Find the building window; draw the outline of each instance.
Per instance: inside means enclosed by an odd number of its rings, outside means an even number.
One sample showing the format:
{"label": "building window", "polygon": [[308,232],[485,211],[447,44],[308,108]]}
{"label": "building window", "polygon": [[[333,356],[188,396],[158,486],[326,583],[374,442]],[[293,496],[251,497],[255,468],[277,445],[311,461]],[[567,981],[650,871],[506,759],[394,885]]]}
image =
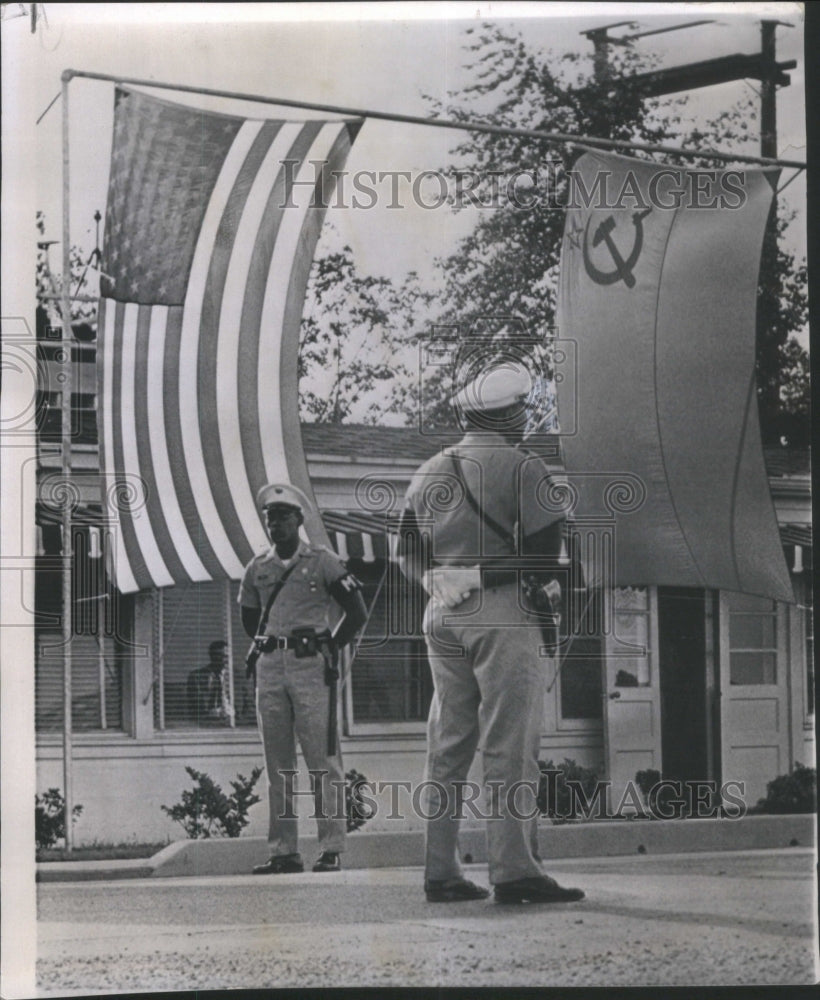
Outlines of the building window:
{"label": "building window", "polygon": [[579,638],[573,644],[572,654],[561,667],[560,683],[561,687],[561,715],[563,719],[600,719],[602,715],[602,675],[603,663],[602,640],[600,636],[593,638]]}
{"label": "building window", "polygon": [[[123,730],[122,704],[123,682],[131,624],[131,602],[121,596],[111,582],[105,569],[105,533],[96,525],[79,525],[72,528],[72,565],[71,582],[72,604],[71,674],[72,726],[76,731]],[[62,534],[60,525],[46,522],[38,525],[38,553],[35,570],[35,724],[37,732],[60,732],[64,719],[64,641],[62,631]]]}
{"label": "building window", "polygon": [[[245,657],[251,644],[241,625],[237,582],[187,584],[160,590],[156,598],[155,676],[157,695],[153,703],[156,729],[215,729],[256,725],[254,684],[245,677]],[[432,682],[421,629],[424,596],[410,591],[398,568],[393,565],[394,579],[386,578],[380,587],[384,561],[365,565],[351,558],[349,566],[363,582],[364,598],[369,608],[375,602],[363,640],[348,677],[352,699],[352,722],[361,723],[423,722],[427,718],[432,692]],[[224,669],[210,647],[216,642],[226,642]]]}
{"label": "building window", "polygon": [[362,582],[365,602],[372,611],[351,670],[352,702],[352,723],[371,723],[424,722],[427,718],[433,688],[431,674],[421,627],[426,598],[422,590],[407,581],[395,563],[389,563],[385,572],[383,561],[367,565],[350,560],[351,567]]}
{"label": "building window", "polygon": [[[650,664],[650,625],[649,592],[647,588],[615,588],[613,593],[614,605],[614,631],[611,655],[615,687],[645,687],[652,683]],[[634,648],[634,654],[629,653],[630,647]]]}
{"label": "building window", "polygon": [[[96,349],[94,345],[73,345],[72,352],[74,385],[71,398],[72,416],[72,440],[74,444],[96,444],[98,439],[96,381]],[[61,383],[61,361],[62,345],[40,342],[36,352],[45,378],[37,397],[37,424],[39,441],[47,443],[59,443],[61,439],[62,417],[62,393],[58,388]]]}
{"label": "building window", "polygon": [[726,597],[729,614],[729,637],[730,681],[731,685],[771,685],[777,683],[777,607],[773,600],[740,593],[728,593]]}
{"label": "building window", "polygon": [[563,720],[602,719],[602,683],[604,659],[604,643],[602,629],[602,592],[598,589],[588,591],[584,589],[576,591],[576,601],[564,602],[565,615],[562,624],[562,637],[566,641],[567,629],[575,636],[564,649],[559,650],[556,669],[560,669],[560,711]]}
{"label": "building window", "polygon": [[155,666],[157,695],[154,700],[154,722],[157,729],[201,728],[214,729],[256,725],[254,682],[246,678],[244,662],[250,643],[243,630],[237,597],[239,584],[235,580],[171,586],[157,592],[155,609],[156,633]]}

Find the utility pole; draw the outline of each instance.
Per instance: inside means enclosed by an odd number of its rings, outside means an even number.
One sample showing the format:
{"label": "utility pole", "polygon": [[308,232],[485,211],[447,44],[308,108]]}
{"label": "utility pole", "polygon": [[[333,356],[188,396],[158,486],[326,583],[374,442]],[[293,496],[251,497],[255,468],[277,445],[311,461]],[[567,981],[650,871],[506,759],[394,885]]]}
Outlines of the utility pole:
{"label": "utility pole", "polygon": [[[752,79],[760,81],[760,151],[762,157],[777,158],[777,121],[776,108],[777,88],[790,85],[790,76],[784,71],[796,68],[796,60],[776,62],[776,27],[791,27],[786,21],[761,20],[761,51],[750,54],[736,54],[613,79],[608,53],[612,44],[629,45],[636,39],[714,22],[702,20],[670,27],[634,33],[616,38],[608,33],[610,29],[630,22],[623,22],[581,32],[592,42],[594,49],[593,75],[596,84],[607,82],[616,99],[620,85],[644,97],[656,97],[729,82]],[[774,418],[779,408],[779,384],[777,373],[783,336],[774,332],[779,306],[779,289],[777,281],[777,207],[775,198],[772,202],[762,248],[756,328],[756,351],[761,428],[765,443],[778,443],[779,437]]]}
{"label": "utility pole", "polygon": [[[775,324],[778,311],[780,287],[777,268],[777,240],[778,224],[777,201],[776,195],[772,200],[764,235],[759,282],[760,286],[756,319],[756,348],[759,401],[763,418],[761,430],[765,443],[779,444],[779,429],[774,424],[780,401],[779,381],[774,375],[777,369],[779,351],[785,338],[776,332]],[[762,72],[760,102],[760,155],[777,157],[777,119],[776,96],[777,92],[776,29],[781,22],[774,20],[761,20],[761,64]]]}
{"label": "utility pole", "polygon": [[709,20],[700,20],[664,28],[645,31],[617,37],[607,34],[612,27],[633,22],[623,22],[581,32],[594,46],[594,78],[596,83],[608,80],[615,87],[623,85],[637,91],[644,97],[655,97],[743,79],[761,80],[761,133],[769,136],[773,145],[764,147],[773,151],[764,155],[776,156],[776,122],[775,103],[777,86],[789,86],[791,80],[785,71],[796,67],[796,60],[777,63],[776,58],[775,29],[778,25],[791,26],[782,21],[768,20],[761,21],[761,51],[753,54],[734,54],[688,64],[628,76],[617,80],[612,77],[608,51],[612,45],[631,45],[635,40],[653,35],[691,28],[713,22]]}
{"label": "utility pole", "polygon": [[776,83],[777,71],[775,33],[777,25],[783,23],[773,20],[762,20],[761,25],[761,47],[762,67],[766,72],[762,74],[761,85],[761,125],[760,148],[762,156],[777,157]]}
{"label": "utility pole", "polygon": [[613,44],[625,45],[630,43],[625,39],[615,38],[607,34],[611,29],[623,26],[627,26],[633,29],[637,27],[637,23],[633,21],[623,21],[593,29],[582,31],[581,34],[587,37],[594,47],[593,66],[594,79],[597,84],[602,84],[610,78],[609,47]]}

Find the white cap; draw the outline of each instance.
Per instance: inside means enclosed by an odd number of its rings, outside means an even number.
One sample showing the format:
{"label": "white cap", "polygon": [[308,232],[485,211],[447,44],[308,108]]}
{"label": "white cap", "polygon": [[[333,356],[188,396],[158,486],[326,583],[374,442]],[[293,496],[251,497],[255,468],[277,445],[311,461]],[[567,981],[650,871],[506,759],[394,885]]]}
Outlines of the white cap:
{"label": "white cap", "polygon": [[529,395],[533,387],[533,380],[527,369],[522,363],[515,361],[502,361],[494,363],[458,392],[452,399],[453,404],[461,411],[481,411],[502,409],[521,401]]}
{"label": "white cap", "polygon": [[298,488],[289,484],[267,484],[260,489],[257,495],[257,505],[263,510],[273,505],[279,504],[294,507],[304,514],[310,509],[311,505],[306,495]]}

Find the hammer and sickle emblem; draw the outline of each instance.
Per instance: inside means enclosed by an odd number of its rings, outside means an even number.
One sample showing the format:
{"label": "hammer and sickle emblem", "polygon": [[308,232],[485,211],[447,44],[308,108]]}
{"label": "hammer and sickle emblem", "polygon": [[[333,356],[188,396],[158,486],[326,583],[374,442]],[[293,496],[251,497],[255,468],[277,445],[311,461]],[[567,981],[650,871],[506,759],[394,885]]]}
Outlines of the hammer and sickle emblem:
{"label": "hammer and sickle emblem", "polygon": [[586,270],[591,279],[598,284],[607,285],[623,280],[627,288],[633,288],[636,282],[632,271],[639,258],[643,243],[643,220],[651,211],[651,207],[641,211],[637,211],[632,214],[632,223],[635,231],[632,248],[625,258],[612,236],[616,226],[615,218],[610,214],[599,224],[592,237],[592,246],[597,247],[602,244],[607,248],[612,259],[614,267],[608,271],[601,270],[592,263],[589,253],[589,230],[593,218],[590,214],[584,233],[583,256]]}

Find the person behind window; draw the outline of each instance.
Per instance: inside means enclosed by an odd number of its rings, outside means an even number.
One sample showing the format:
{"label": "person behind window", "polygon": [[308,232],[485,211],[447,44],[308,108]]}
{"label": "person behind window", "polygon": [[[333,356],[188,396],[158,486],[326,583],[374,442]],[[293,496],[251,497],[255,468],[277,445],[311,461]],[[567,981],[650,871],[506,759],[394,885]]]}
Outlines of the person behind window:
{"label": "person behind window", "polygon": [[208,664],[191,672],[187,679],[187,694],[189,718],[197,723],[210,722],[226,722],[230,720],[232,713],[227,673],[227,643],[223,640],[217,640],[208,645],[209,660]]}

